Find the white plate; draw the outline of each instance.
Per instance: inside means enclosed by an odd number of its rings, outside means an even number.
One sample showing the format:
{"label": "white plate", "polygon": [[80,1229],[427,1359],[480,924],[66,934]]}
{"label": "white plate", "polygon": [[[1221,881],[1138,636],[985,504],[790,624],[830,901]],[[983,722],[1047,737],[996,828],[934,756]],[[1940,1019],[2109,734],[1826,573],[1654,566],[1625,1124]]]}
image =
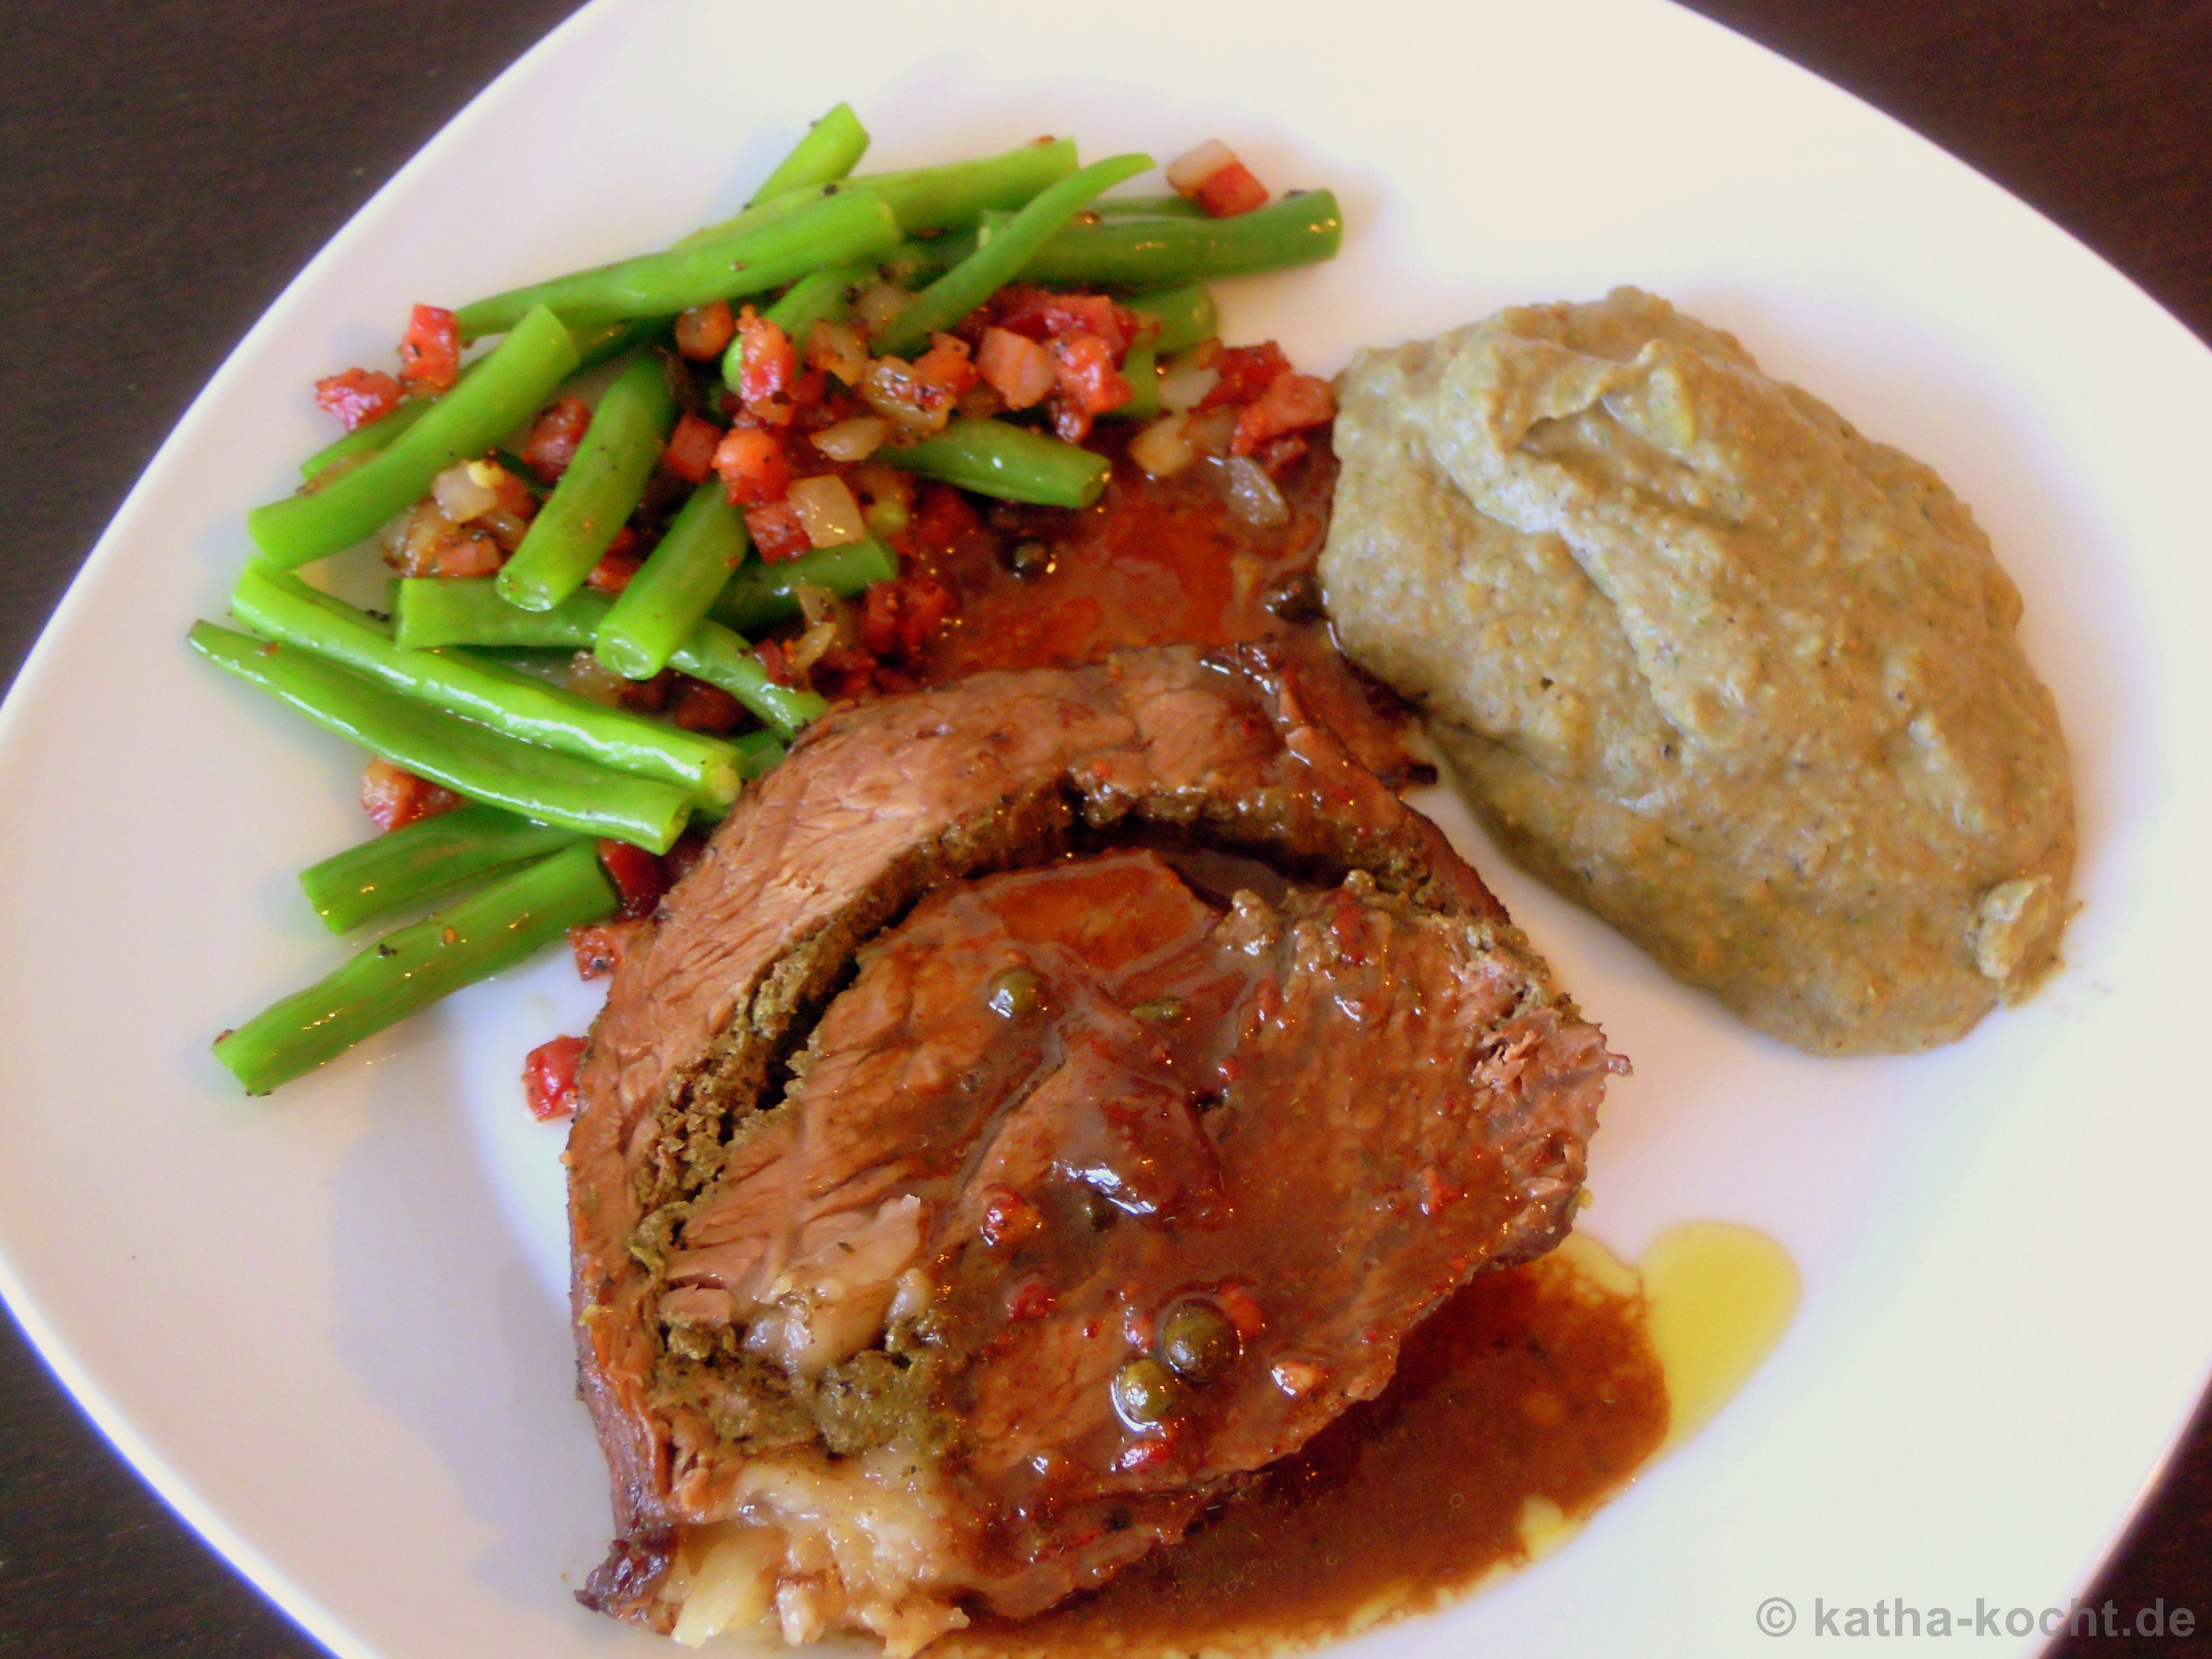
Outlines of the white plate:
{"label": "white plate", "polygon": [[0,1021],[0,1287],[64,1381],[170,1502],[316,1635],[347,1656],[654,1651],[568,1600],[607,1533],[602,1468],[570,1383],[556,1131],[526,1120],[515,1075],[530,1045],[586,1021],[591,998],[561,963],[505,976],[268,1103],[245,1103],[205,1053],[211,1033],[340,957],[293,890],[292,872],[358,836],[356,757],[187,658],[185,623],[216,614],[246,547],[241,520],[326,433],[307,394],[314,375],[385,353],[410,301],[450,300],[648,246],[731,207],[808,117],[848,96],[880,136],[875,166],[945,159],[1054,131],[1078,134],[1090,154],[1228,137],[1272,183],[1334,183],[1348,210],[1345,256],[1322,270],[1224,286],[1234,336],[1277,336],[1307,366],[1525,300],[1590,295],[1633,279],[1739,332],[1771,369],[1814,386],[1866,429],[1930,460],[1976,507],[2027,598],[2027,646],[2056,690],[2075,757],[2083,847],[2069,966],[2035,1001],[1946,1052],[1911,1061],[1815,1062],[1755,1037],[1474,845],[1480,863],[1638,1069],[1610,1098],[1588,1224],[1628,1252],[1678,1217],[1739,1218],[1782,1238],[1808,1285],[1796,1328],[1750,1390],[1684,1453],[1649,1473],[1571,1547],[1486,1598],[1365,1639],[1374,1653],[1768,1654],[1753,1613],[1765,1598],[1836,1604],[2045,1609],[2080,1589],[2153,1474],[2207,1371],[2212,1135],[2191,1054],[2203,1017],[2212,812],[2197,734],[2211,700],[2211,356],[2125,281],[2027,210],[1876,113],[1719,29],[1650,0],[1309,7],[1121,0],[1104,16],[1021,3],[737,6],[714,0],[603,0],[563,27],[472,105],[343,232],[255,328],[173,435],[70,592],[0,720],[0,932],[13,952]]}

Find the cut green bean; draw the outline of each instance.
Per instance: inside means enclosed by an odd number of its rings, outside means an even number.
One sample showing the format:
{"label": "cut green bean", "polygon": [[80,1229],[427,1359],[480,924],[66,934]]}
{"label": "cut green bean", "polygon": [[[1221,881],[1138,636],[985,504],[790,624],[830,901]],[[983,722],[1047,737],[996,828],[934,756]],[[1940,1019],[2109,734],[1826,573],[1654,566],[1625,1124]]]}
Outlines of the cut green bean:
{"label": "cut green bean", "polygon": [[846,178],[858,163],[870,143],[869,135],[848,102],[841,102],[813,124],[790,152],[756,190],[747,206],[757,204],[795,190],[827,185]]}
{"label": "cut green bean", "polygon": [[523,960],[574,927],[605,921],[618,908],[619,898],[591,846],[579,844],[526,866],[446,909],[386,937],[316,984],[286,998],[216,1042],[213,1052],[251,1094],[261,1094],[321,1066],[366,1038],[451,993]]}
{"label": "cut green bean", "polygon": [[302,460],[300,469],[302,478],[310,480],[343,459],[385,448],[435,406],[435,398],[411,398],[403,402],[385,416],[345,434]]}
{"label": "cut green bean", "polygon": [[471,802],[388,831],[302,870],[299,882],[310,904],[333,933],[344,933],[398,910],[415,908],[465,882],[548,855],[575,843],[579,837],[572,831],[529,821],[496,808]]}
{"label": "cut green bean", "polygon": [[746,756],[750,776],[758,777],[779,764],[787,755],[786,745],[769,732],[742,733],[735,741]]}
{"label": "cut green bean", "polygon": [[440,709],[410,701],[366,678],[311,653],[200,623],[188,635],[192,647],[219,667],[270,693],[327,729],[396,765],[464,796],[586,835],[628,840],[658,853],[672,844],[690,814],[693,796],[682,787],[621,773],[523,742]]}
{"label": "cut green bean", "polygon": [[[1315,263],[1334,256],[1341,242],[1341,215],[1333,191],[1319,190],[1288,196],[1252,212],[1218,220],[1193,218],[1114,219],[1094,224],[1067,224],[1024,264],[1020,275],[1027,280],[1051,283],[1081,283],[1136,290],[1164,289],[1194,281]],[[983,248],[1011,228],[986,224],[981,239]]]}
{"label": "cut green bean", "polygon": [[269,638],[329,659],[404,697],[477,722],[506,736],[636,776],[678,786],[707,806],[726,805],[736,797],[744,776],[728,744],[623,709],[608,708],[526,673],[468,656],[401,648],[392,641],[391,627],[289,575],[247,567],[233,593],[232,610],[242,621]]}
{"label": "cut green bean", "polygon": [[908,446],[884,445],[872,459],[919,475],[951,483],[980,494],[1015,501],[1073,507],[1087,507],[1099,498],[1111,470],[1107,458],[1029,428],[994,419],[955,419],[940,435]]}
{"label": "cut green bean", "polygon": [[1071,138],[1037,140],[989,157],[916,169],[854,176],[847,187],[872,192],[891,210],[903,234],[909,237],[931,230],[960,230],[975,228],[986,210],[1018,210],[1044,190],[1077,171],[1077,147]]}
{"label": "cut green bean", "polygon": [[252,510],[246,520],[262,560],[276,568],[289,569],[356,544],[423,495],[438,471],[457,460],[480,454],[532,415],[579,362],[576,343],[559,319],[541,307],[519,317],[510,335],[465,379],[370,459],[315,493],[294,495]]}
{"label": "cut green bean", "polygon": [[506,330],[533,306],[546,305],[575,326],[619,319],[667,316],[717,299],[734,299],[781,288],[824,265],[876,259],[896,245],[901,232],[890,209],[868,191],[854,188],[823,197],[794,211],[769,213],[730,233],[496,295],[463,307],[455,315],[464,339]]}
{"label": "cut green bean", "polygon": [[[605,594],[582,590],[550,611],[526,613],[501,601],[491,580],[412,579],[398,583],[397,636],[403,641],[495,649],[590,649],[614,602]],[[816,693],[776,684],[744,637],[710,620],[702,622],[669,659],[669,667],[726,690],[769,727],[786,738],[822,713],[827,705]]]}
{"label": "cut green bean", "polygon": [[678,410],[665,367],[656,354],[637,356],[605,391],[561,482],[531,523],[514,556],[497,575],[501,593],[511,603],[530,611],[549,609],[580,586],[638,505]]}
{"label": "cut green bean", "polygon": [[1172,289],[1130,295],[1122,302],[1127,308],[1156,320],[1158,325],[1152,343],[1158,356],[1164,356],[1219,335],[1218,311],[1214,298],[1204,282],[1194,282]]}
{"label": "cut green bean", "polygon": [[896,559],[880,543],[872,538],[836,547],[823,549],[772,563],[759,560],[750,561],[728,580],[708,612],[714,620],[748,636],[799,617],[803,610],[795,591],[801,586],[821,586],[845,597],[856,596],[874,582],[895,580],[898,573]]}
{"label": "cut green bean", "polygon": [[781,738],[789,740],[798,730],[826,712],[827,702],[814,691],[778,684],[744,637],[713,621],[702,621],[669,660],[678,672],[715,685],[730,694]]}
{"label": "cut green bean", "polygon": [[[866,263],[829,267],[802,278],[763,313],[765,319],[775,323],[791,341],[803,362],[810,331],[817,321],[838,321],[850,314],[854,291],[875,279],[877,267]],[[722,359],[721,372],[726,386],[734,389],[741,385],[744,356],[742,331],[732,337]]]}
{"label": "cut green bean", "polygon": [[1093,204],[1091,210],[1109,219],[1156,217],[1200,218],[1211,217],[1200,204],[1180,195],[1103,198]]}
{"label": "cut green bean", "polygon": [[1085,167],[1044,189],[1021,209],[1001,231],[980,242],[975,252],[916,295],[883,332],[876,346],[880,354],[911,357],[927,345],[931,333],[951,327],[1016,276],[1041,248],[1102,191],[1155,167],[1150,155],[1134,154],[1109,158]]}
{"label": "cut green bean", "polygon": [[889,281],[904,286],[936,280],[972,255],[977,246],[977,233],[972,229],[950,232],[930,237],[908,240],[900,243],[882,260],[881,271]]}
{"label": "cut green bean", "polygon": [[694,491],[648,558],[618,597],[598,631],[594,648],[600,661],[627,678],[641,681],[657,675],[694,629],[744,558],[750,544],[743,518],[728,501],[720,479],[711,479]]}
{"label": "cut green bean", "polygon": [[1150,420],[1160,412],[1156,347],[1149,341],[1139,341],[1128,347],[1121,371],[1133,394],[1127,401],[1103,413],[1110,418]]}

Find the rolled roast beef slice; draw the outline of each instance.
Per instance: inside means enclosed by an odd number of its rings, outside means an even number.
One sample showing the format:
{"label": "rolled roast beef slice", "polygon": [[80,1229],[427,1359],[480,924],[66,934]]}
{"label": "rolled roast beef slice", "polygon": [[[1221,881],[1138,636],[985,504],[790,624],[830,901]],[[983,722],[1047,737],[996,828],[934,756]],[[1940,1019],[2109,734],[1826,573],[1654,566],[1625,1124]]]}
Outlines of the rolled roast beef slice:
{"label": "rolled roast beef slice", "polygon": [[[735,1513],[772,1514],[813,1540],[795,1622],[861,1622],[908,1649],[944,1625],[945,1595],[969,1590],[1012,1611],[1042,1605],[1178,1531],[1207,1492],[1297,1444],[1345,1402],[1382,1386],[1404,1327],[1483,1261],[1543,1248],[1564,1223],[1605,1060],[1597,1036],[1559,1000],[1474,873],[1316,724],[1265,658],[1168,649],[1077,671],[994,675],[832,715],[741,805],[620,973],[588,1054],[570,1164],[582,1381],[609,1454],[624,1547],[594,1583],[599,1605],[665,1622],[654,1571],[675,1532]],[[1307,871],[1365,871],[1402,902],[1360,890],[1308,915],[1247,905],[1224,921],[1153,864],[1088,940],[1054,942],[1099,1004],[1079,1041],[1008,1042],[1005,1029],[912,1024],[914,1007],[977,997],[971,973],[941,950],[890,970],[907,929],[886,938],[817,1031],[790,1104],[769,1109],[769,1078],[873,935],[933,885],[1034,859],[1074,826],[1163,825]],[[1310,1282],[1316,1299],[1274,1317],[1244,1362],[1165,1438],[1125,1437],[1097,1385],[1130,1351],[1097,1338],[1128,1273],[1166,1272],[1146,1240],[1237,1229],[1241,1207],[1277,1217],[1247,1244],[1304,1243],[1311,1257],[1256,1257],[1250,1272]],[[1185,942],[1237,927],[1273,931],[1275,1018],[1299,1026],[1237,1058],[1298,1097],[1311,1121],[1260,1120],[1233,1097],[1196,1117],[1189,1059],[1146,1061],[1150,1031],[1109,993],[1147,958],[1122,910]],[[982,1195],[1042,1183],[1047,1237],[1082,1194],[1134,1213],[1024,1274],[1002,1271]],[[1373,1006],[1381,1054],[1478,983],[1516,1012],[1464,1018],[1483,1044],[1447,1062],[1409,1047],[1356,1079],[1313,1022]],[[1448,995],[1340,995],[1346,942],[1420,987],[1429,957],[1474,975]],[[1420,1091],[1382,1080],[1424,1064],[1460,1092],[1426,1109],[1449,1133],[1443,1159],[1389,1114]],[[1261,1163],[1144,1196],[1146,1165],[1220,1158],[1217,1133],[1255,1147]],[[1020,1293],[1029,1315],[975,1348],[998,1297]],[[1146,1109],[1117,1126],[1097,1110],[1104,1076]],[[966,1116],[920,1103],[972,1077]],[[933,1311],[900,1305],[926,1262]],[[890,1322],[885,1347],[847,1352]],[[1456,947],[1408,941],[1459,928]]]}

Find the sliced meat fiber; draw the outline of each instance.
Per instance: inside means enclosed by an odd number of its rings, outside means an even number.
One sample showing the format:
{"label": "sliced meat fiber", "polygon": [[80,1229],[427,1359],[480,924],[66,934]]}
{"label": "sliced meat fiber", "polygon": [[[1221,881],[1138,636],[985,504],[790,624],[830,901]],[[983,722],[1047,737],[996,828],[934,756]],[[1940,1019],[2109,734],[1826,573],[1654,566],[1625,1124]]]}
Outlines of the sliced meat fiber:
{"label": "sliced meat fiber", "polygon": [[[1471,871],[1314,720],[1280,658],[1171,649],[1129,653],[1092,668],[991,675],[832,714],[738,808],[622,968],[586,1059],[570,1162],[581,1381],[611,1461],[621,1541],[586,1599],[665,1627],[678,1542],[737,1520],[779,1528],[777,1611],[787,1636],[858,1626],[910,1652],[977,1605],[1033,1612],[1180,1534],[1205,1504],[1388,1382],[1404,1332],[1481,1266],[1538,1254],[1564,1233],[1610,1058]],[[1246,1328],[1240,1358],[1162,1422],[1131,1426],[1114,1409],[1113,1374],[1151,1344],[1170,1303],[1212,1296]],[[1103,837],[1170,835],[1180,843],[1267,860],[1246,886],[1236,859],[1097,848]]]}

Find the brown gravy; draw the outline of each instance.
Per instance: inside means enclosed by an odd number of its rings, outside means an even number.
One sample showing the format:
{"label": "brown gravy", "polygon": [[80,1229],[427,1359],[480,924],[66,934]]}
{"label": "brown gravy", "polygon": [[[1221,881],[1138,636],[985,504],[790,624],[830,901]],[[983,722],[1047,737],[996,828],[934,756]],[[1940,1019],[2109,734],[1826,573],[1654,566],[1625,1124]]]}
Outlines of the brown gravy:
{"label": "brown gravy", "polygon": [[1353,1408],[1297,1455],[1270,1468],[1248,1495],[1224,1505],[1182,1545],[1127,1568],[1103,1589],[1023,1622],[984,1620],[932,1648],[945,1656],[1146,1655],[1303,1645],[1350,1633],[1379,1620],[1421,1612],[1472,1588],[1491,1571],[1526,1560],[1537,1535],[1583,1517],[1626,1483],[1662,1443],[1668,1426],[1668,1392],[1639,1293],[1601,1285],[1570,1252],[1479,1277],[1413,1334],[1392,1385],[1376,1401]]}

